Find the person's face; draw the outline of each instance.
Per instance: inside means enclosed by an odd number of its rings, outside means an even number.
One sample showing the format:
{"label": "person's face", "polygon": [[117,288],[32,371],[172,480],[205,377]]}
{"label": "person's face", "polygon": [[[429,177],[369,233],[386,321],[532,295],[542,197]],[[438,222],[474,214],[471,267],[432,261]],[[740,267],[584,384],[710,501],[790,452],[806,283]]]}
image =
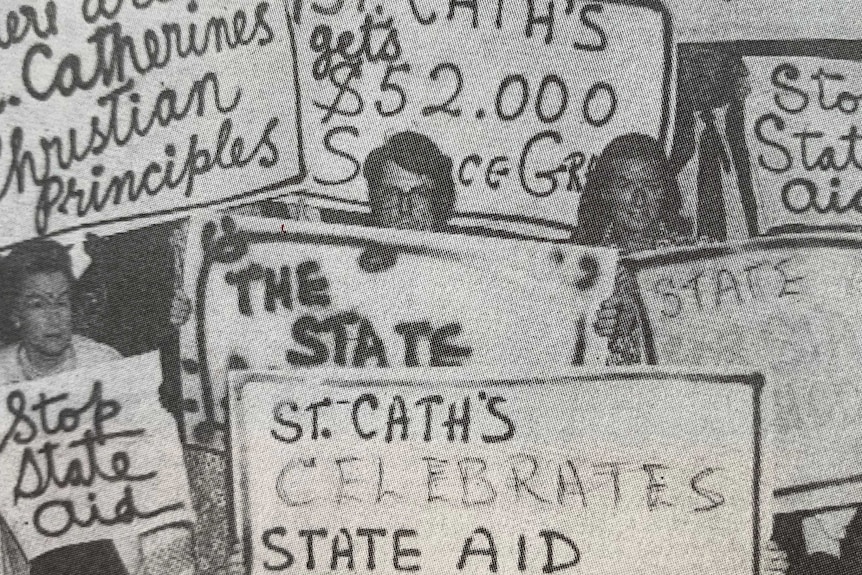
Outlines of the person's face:
{"label": "person's face", "polygon": [[696,110],[711,108],[713,102],[716,98],[716,87],[718,83],[718,74],[721,64],[717,55],[709,51],[697,51],[681,59],[679,65],[679,85],[682,102],[686,107]]}
{"label": "person's face", "polygon": [[724,57],[718,53],[710,50],[700,50],[692,53],[680,61],[679,83],[683,106],[695,110],[706,110],[720,107],[732,101],[742,102],[751,92],[747,68],[741,60],[734,63],[731,59]]}
{"label": "person's face", "polygon": [[436,192],[432,178],[411,172],[388,160],[384,165],[379,184],[369,191],[371,211],[377,225],[381,227],[427,231],[435,231],[438,225],[435,219],[431,199]]}
{"label": "person's face", "polygon": [[611,163],[612,178],[608,189],[604,192],[606,204],[613,210],[613,222],[620,231],[634,233],[643,233],[651,230],[658,226],[661,216],[661,208],[666,196],[665,181],[659,170],[653,163],[634,158],[617,160]]}
{"label": "person's face", "polygon": [[19,297],[16,307],[16,318],[18,322],[21,339],[24,345],[44,355],[54,357],[61,355],[71,343],[72,333],[72,313],[70,287],[68,279],[61,271],[27,275],[23,280]]}

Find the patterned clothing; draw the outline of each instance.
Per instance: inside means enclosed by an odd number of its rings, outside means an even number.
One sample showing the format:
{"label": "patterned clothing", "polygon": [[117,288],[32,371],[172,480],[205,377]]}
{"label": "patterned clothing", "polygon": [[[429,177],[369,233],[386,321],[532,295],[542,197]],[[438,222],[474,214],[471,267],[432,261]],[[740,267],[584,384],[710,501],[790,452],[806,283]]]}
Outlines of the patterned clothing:
{"label": "patterned clothing", "polygon": [[[637,284],[634,275],[624,266],[618,266],[613,296],[620,301],[617,330],[609,339],[607,365],[614,366],[636,365],[642,363],[643,337],[639,312],[636,304]],[[715,242],[709,238],[696,239],[689,236],[671,235],[665,223],[661,221],[657,236],[649,249],[659,249],[682,246],[707,245]],[[620,249],[620,256],[630,255],[620,248],[615,227],[612,222],[606,230],[600,246]]]}

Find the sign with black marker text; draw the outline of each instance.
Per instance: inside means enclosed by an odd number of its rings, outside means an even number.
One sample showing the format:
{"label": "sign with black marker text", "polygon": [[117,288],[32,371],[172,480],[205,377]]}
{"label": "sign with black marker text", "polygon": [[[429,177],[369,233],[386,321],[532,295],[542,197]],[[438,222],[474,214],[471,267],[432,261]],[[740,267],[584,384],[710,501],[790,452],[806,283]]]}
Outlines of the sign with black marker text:
{"label": "sign with black marker text", "polygon": [[758,200],[759,227],[762,233],[780,226],[795,224],[812,227],[862,226],[862,135],[857,124],[862,98],[862,65],[859,61],[810,57],[757,56],[745,58],[754,92],[746,99],[746,135],[750,150],[754,187]]}
{"label": "sign with black marker text", "polygon": [[760,464],[759,377],[739,375],[703,375],[688,371],[610,372],[544,375],[519,371],[446,369],[336,372],[233,374],[231,417],[234,480],[238,525],[251,543],[246,559],[253,574],[326,572],[393,573],[410,570],[418,573],[511,574],[523,572],[636,575],[758,573]]}
{"label": "sign with black marker text", "polygon": [[14,386],[0,387],[3,399],[0,414],[0,513],[30,560],[52,549],[87,541],[130,538],[168,525],[195,520],[175,419],[159,405],[158,388],[161,381],[161,366],[157,352]]}
{"label": "sign with black marker text", "polygon": [[350,202],[365,202],[367,186],[361,171],[369,152],[397,132],[408,129],[429,136],[452,161],[452,174],[457,190],[459,213],[502,215],[575,224],[578,201],[590,162],[614,136],[637,131],[664,140],[669,121],[672,48],[670,15],[657,3],[572,0],[568,2],[447,0],[337,1],[296,2],[292,11],[300,50],[300,80],[307,96],[302,103],[311,193]]}
{"label": "sign with black marker text", "polygon": [[31,237],[111,223],[120,231],[194,208],[250,199],[272,188],[300,181],[304,175],[300,148],[299,99],[291,23],[287,18],[284,0],[239,1],[157,0],[12,0],[0,8],[0,69],[5,74],[0,99],[0,209],[6,215],[0,236],[0,247]]}
{"label": "sign with black marker text", "polygon": [[[206,444],[224,423],[222,400],[227,396],[225,375],[228,369],[306,368],[323,366],[372,367],[429,367],[479,365],[603,365],[607,345],[588,326],[599,305],[613,289],[616,252],[610,249],[558,244],[249,218],[214,217],[191,220],[184,265],[185,289],[195,307],[190,321],[181,329],[184,396],[198,407],[185,415],[194,438]],[[202,435],[193,430],[210,430]]]}

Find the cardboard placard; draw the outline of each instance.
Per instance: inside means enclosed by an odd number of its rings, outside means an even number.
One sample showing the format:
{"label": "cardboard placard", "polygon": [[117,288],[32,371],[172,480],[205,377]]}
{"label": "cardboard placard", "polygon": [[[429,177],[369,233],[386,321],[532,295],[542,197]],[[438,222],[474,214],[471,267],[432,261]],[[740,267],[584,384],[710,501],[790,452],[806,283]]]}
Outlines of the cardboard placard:
{"label": "cardboard placard", "polygon": [[158,388],[162,380],[159,353],[152,353],[0,389],[3,397],[0,426],[0,513],[29,559],[53,549],[82,542],[142,535],[168,525],[194,520],[181,445],[173,417],[159,403]]}
{"label": "cardboard placard", "polygon": [[753,91],[746,100],[746,136],[750,151],[753,183],[758,200],[758,216],[761,233],[780,226],[797,225],[816,228],[853,227],[858,229],[862,224],[862,156],[859,149],[862,138],[856,124],[861,98],[858,88],[862,79],[862,65],[859,61],[797,56],[759,56],[745,58]]}
{"label": "cardboard placard", "polygon": [[417,572],[514,573],[524,572],[606,574],[758,573],[760,462],[760,381],[757,376],[704,374],[688,371],[616,371],[542,375],[543,371],[413,370],[370,373],[317,370],[311,373],[235,374],[231,402],[232,446],[237,520],[250,545],[247,550],[252,575],[278,570],[289,574],[314,569],[331,572],[395,573],[409,568]]}
{"label": "cardboard placard", "polygon": [[779,508],[791,510],[862,502],[862,387],[862,364],[859,360],[862,338],[859,296],[862,291],[862,258],[858,255],[862,242],[852,237],[820,235],[793,235],[719,246],[683,249],[633,256],[622,263],[635,272],[644,315],[648,319],[646,353],[654,364],[702,366],[755,365],[769,373],[767,394],[774,402],[773,428],[775,476]]}
{"label": "cardboard placard", "polygon": [[0,41],[0,67],[4,72],[4,85],[0,100],[0,208],[5,215],[0,247],[35,236],[95,227],[120,232],[181,214],[193,208],[249,200],[277,187],[301,181],[304,175],[300,146],[299,93],[292,23],[286,17],[284,1],[122,1],[110,2],[37,0],[25,3],[15,0],[0,10],[4,33]]}
{"label": "cardboard placard", "polygon": [[[191,220],[184,265],[185,289],[195,309],[181,333],[184,396],[195,405],[185,418],[194,440],[209,445],[222,423],[227,369],[305,368],[318,366],[401,367],[484,365],[603,365],[607,344],[589,328],[598,306],[613,290],[616,251],[607,249],[568,245],[247,218],[223,218]],[[204,435],[194,432],[203,423]]]}
{"label": "cardboard placard", "polygon": [[429,136],[452,161],[458,213],[515,217],[524,221],[576,222],[578,201],[590,162],[613,137],[630,132],[643,132],[664,141],[670,120],[670,87],[673,56],[670,16],[659,3],[573,0],[567,3],[404,0],[389,2],[297,2],[290,14],[297,24],[301,84],[304,89],[303,111],[309,167],[308,192],[357,204],[367,202],[367,185],[361,171],[369,152],[395,133],[409,129]]}

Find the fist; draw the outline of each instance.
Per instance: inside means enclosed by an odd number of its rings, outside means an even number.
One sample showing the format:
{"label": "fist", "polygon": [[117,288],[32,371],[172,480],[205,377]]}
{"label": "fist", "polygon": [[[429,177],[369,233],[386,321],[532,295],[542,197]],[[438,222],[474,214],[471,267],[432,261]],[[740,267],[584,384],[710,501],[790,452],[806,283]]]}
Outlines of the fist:
{"label": "fist", "polygon": [[789,561],[788,554],[779,548],[773,540],[767,541],[763,555],[764,559],[765,573],[773,575],[785,575],[789,569]]}
{"label": "fist", "polygon": [[612,337],[617,331],[621,304],[620,300],[617,296],[613,296],[602,303],[597,314],[597,320],[593,326],[597,334],[601,337]]}
{"label": "fist", "polygon": [[177,290],[173,299],[170,312],[170,321],[173,326],[178,329],[187,322],[191,314],[192,308],[191,301],[182,290]]}

